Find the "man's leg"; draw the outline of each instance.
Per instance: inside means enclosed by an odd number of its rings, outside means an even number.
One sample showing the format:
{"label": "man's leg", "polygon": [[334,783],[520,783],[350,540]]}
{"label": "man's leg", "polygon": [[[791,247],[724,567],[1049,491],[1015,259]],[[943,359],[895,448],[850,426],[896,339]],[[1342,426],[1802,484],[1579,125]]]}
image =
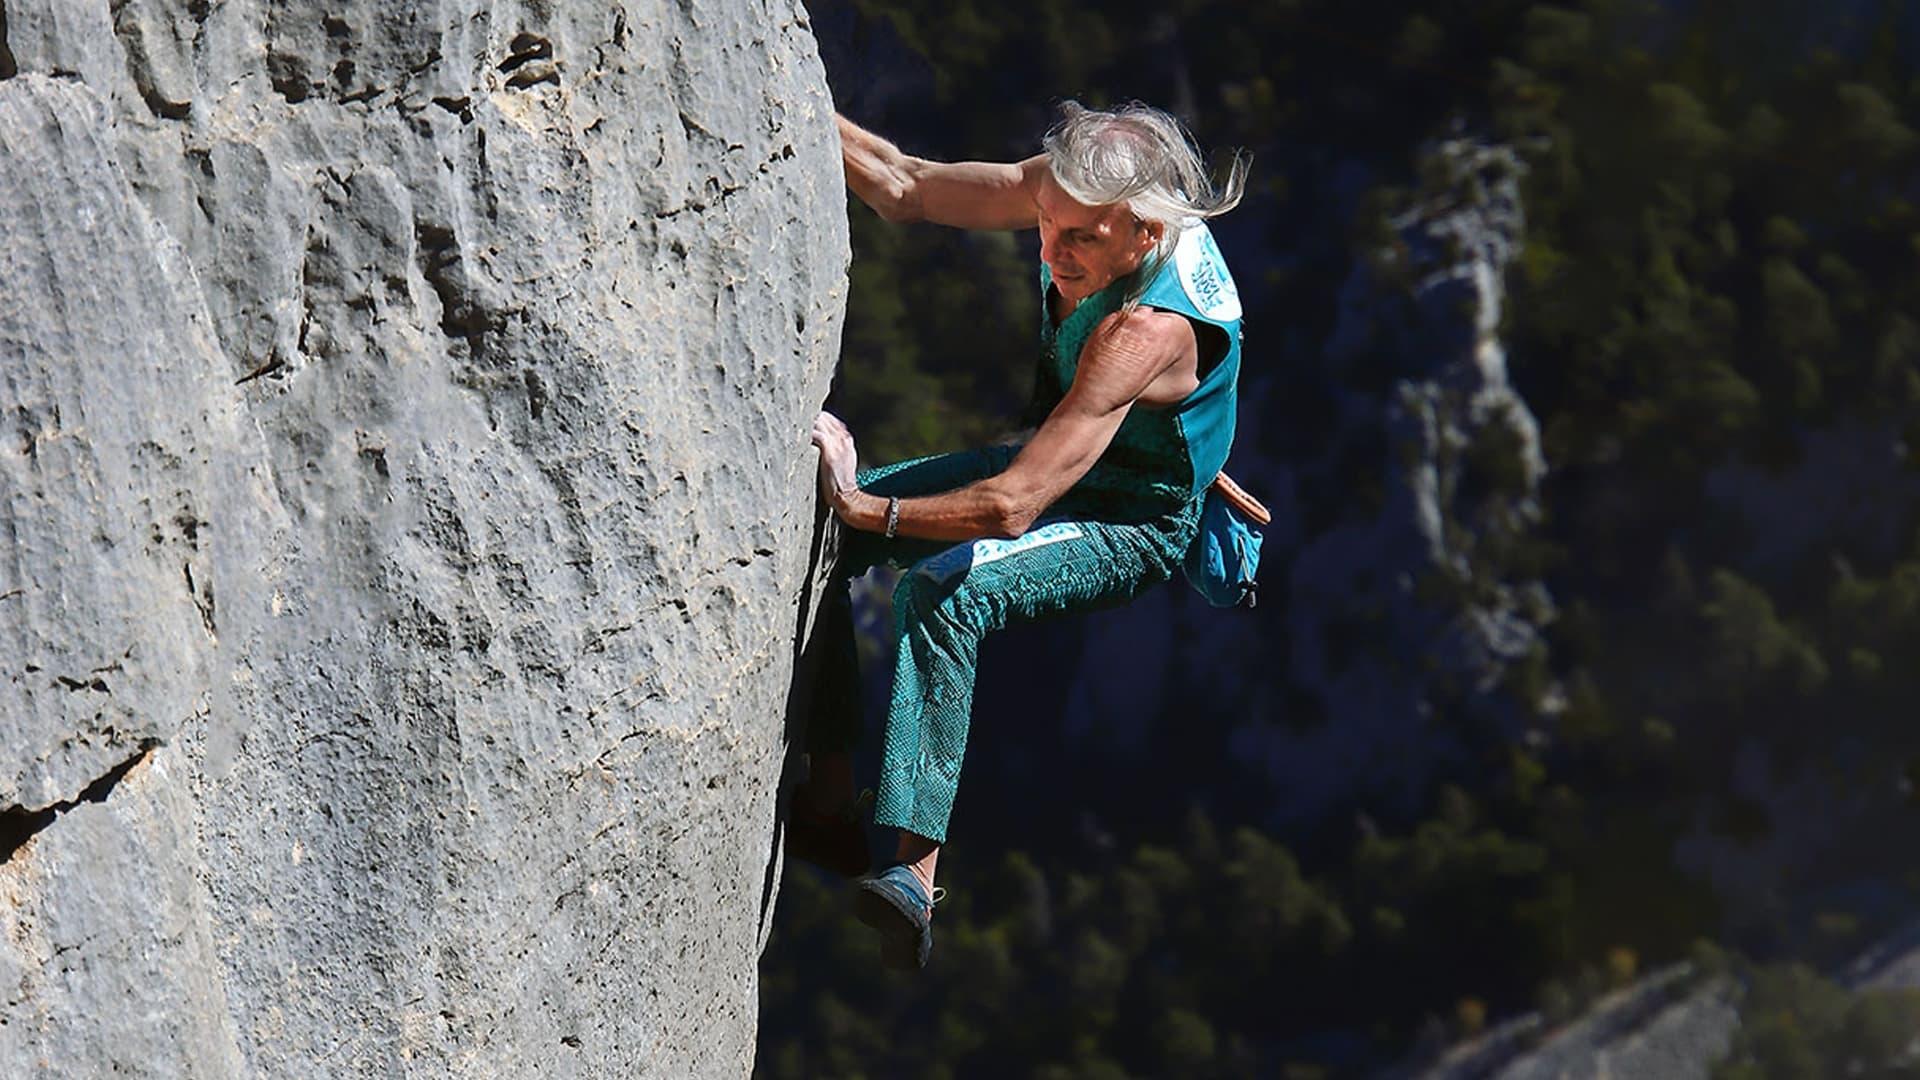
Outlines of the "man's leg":
{"label": "man's leg", "polygon": [[[863,728],[857,658],[848,582],[883,564],[905,567],[948,548],[948,543],[895,537],[892,541],[879,534],[844,529],[833,583],[828,586],[818,632],[825,635],[826,650],[810,710],[806,745],[810,755],[838,755],[843,762],[857,744]],[[861,487],[875,495],[904,497],[944,492],[996,474],[1008,465],[1018,448],[990,447],[914,459],[860,472]],[[848,767],[845,783],[851,789],[851,771]]]}
{"label": "man's leg", "polygon": [[911,970],[925,965],[932,947],[931,910],[939,895],[932,882],[956,791],[968,730],[979,639],[1014,619],[1031,619],[1123,602],[1147,587],[1168,578],[1179,564],[1197,524],[1197,502],[1172,517],[1137,526],[1068,520],[1047,523],[1012,541],[984,540],[961,544],[915,565],[895,590],[896,657],[875,822],[900,829],[895,865],[860,882],[855,915],[882,934],[881,958],[888,966]]}
{"label": "man's leg", "polygon": [[[843,530],[843,548],[836,563],[835,580],[828,586],[818,629],[824,650],[809,708],[806,736],[808,776],[795,791],[787,842],[791,854],[843,874],[855,875],[867,868],[866,837],[859,820],[852,754],[864,727],[856,644],[848,582],[883,562],[904,566],[947,547],[944,543],[911,540]],[[1013,456],[1003,448],[990,448],[917,459],[861,473],[861,486],[882,495],[920,495],[950,490],[1001,471]]]}
{"label": "man's leg", "polygon": [[[1139,525],[1070,521],[1047,523],[1012,541],[985,540],[958,545],[918,564],[902,580],[893,597],[897,641],[895,667],[875,822],[898,828],[935,846],[944,841],[968,734],[977,649],[982,636],[1013,621],[1081,611],[1122,602],[1175,573],[1191,539],[1196,506],[1175,516]],[[935,854],[909,841],[901,849]]]}

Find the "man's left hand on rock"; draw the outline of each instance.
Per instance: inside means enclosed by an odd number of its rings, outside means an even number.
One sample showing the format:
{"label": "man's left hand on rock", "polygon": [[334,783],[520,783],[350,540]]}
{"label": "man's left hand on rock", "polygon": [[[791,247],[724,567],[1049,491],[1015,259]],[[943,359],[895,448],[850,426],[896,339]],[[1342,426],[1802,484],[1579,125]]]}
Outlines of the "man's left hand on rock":
{"label": "man's left hand on rock", "polygon": [[830,413],[822,411],[815,419],[811,432],[811,443],[821,450],[819,473],[822,492],[838,514],[844,518],[849,498],[859,493],[857,478],[857,450],[851,432],[841,420]]}

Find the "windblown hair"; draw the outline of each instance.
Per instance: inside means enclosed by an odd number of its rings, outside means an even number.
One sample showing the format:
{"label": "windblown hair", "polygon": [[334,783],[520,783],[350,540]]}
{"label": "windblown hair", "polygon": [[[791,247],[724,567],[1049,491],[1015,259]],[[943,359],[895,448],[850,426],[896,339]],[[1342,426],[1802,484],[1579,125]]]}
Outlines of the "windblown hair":
{"label": "windblown hair", "polygon": [[1091,206],[1125,205],[1138,219],[1163,225],[1162,236],[1142,273],[1143,280],[1171,255],[1183,229],[1190,224],[1226,213],[1240,203],[1248,170],[1248,155],[1236,151],[1224,181],[1216,188],[1189,133],[1179,121],[1164,111],[1134,101],[1111,111],[1091,110],[1070,99],[1060,105],[1061,118],[1044,137],[1042,146],[1057,184],[1075,201]]}

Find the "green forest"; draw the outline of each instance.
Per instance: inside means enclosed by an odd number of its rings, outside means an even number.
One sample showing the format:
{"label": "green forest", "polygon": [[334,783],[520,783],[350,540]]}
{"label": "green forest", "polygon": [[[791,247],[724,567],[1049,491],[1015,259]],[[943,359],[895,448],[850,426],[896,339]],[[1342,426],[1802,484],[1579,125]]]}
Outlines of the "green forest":
{"label": "green forest", "polygon": [[[1501,333],[1516,388],[1539,422],[1546,466],[1540,524],[1483,571],[1538,573],[1558,608],[1543,648],[1512,673],[1519,701],[1555,700],[1543,740],[1479,740],[1477,769],[1435,780],[1414,813],[1280,828],[1206,791],[1204,775],[1147,789],[1157,820],[1093,847],[1036,823],[1072,817],[1042,792],[967,793],[1016,806],[1037,824],[966,836],[943,854],[934,964],[916,979],[880,971],[869,933],[846,915],[844,882],[790,865],[763,968],[759,1074],[768,1077],[1328,1077],[1370,1074],[1533,1009],[1549,1033],[1640,976],[1684,961],[1694,980],[1735,979],[1744,1023],[1716,1078],[1919,1077],[1920,994],[1845,991],[1836,969],[1920,906],[1920,418],[1920,13],[1902,2],[1355,2],[836,0],[808,5],[839,106],[856,120],[930,158],[1013,159],[1031,154],[1061,97],[1102,105],[1137,98],[1175,110],[1207,150],[1253,152],[1249,200],[1219,227],[1248,308],[1248,377],[1264,362],[1277,405],[1241,419],[1241,445],[1272,463],[1312,461],[1325,435],[1324,373],[1315,367],[1350,272],[1421,185],[1421,148],[1449,135],[1511,146],[1524,160],[1525,245],[1509,272]],[[835,407],[873,462],[985,442],[1017,426],[1031,387],[1038,313],[1032,238],[889,224],[850,201],[854,263]],[[1765,902],[1728,894],[1675,860],[1676,839],[1703,831],[1744,851],[1792,850]],[[1263,566],[1262,615],[1245,623],[1257,654],[1285,611],[1285,565]],[[1796,795],[1846,829],[1828,836],[1755,794],[1755,785]],[[1308,532],[1341,514],[1340,494],[1307,492],[1298,508]],[[1495,447],[1484,464],[1491,484],[1509,472]]]}

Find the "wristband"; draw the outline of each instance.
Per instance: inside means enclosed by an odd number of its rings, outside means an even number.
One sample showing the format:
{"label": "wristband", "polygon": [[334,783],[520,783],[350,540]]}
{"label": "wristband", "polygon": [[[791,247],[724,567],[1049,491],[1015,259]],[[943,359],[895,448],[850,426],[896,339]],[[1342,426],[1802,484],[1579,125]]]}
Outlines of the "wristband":
{"label": "wristband", "polygon": [[900,503],[900,497],[889,497],[884,533],[887,540],[895,538],[898,522]]}

